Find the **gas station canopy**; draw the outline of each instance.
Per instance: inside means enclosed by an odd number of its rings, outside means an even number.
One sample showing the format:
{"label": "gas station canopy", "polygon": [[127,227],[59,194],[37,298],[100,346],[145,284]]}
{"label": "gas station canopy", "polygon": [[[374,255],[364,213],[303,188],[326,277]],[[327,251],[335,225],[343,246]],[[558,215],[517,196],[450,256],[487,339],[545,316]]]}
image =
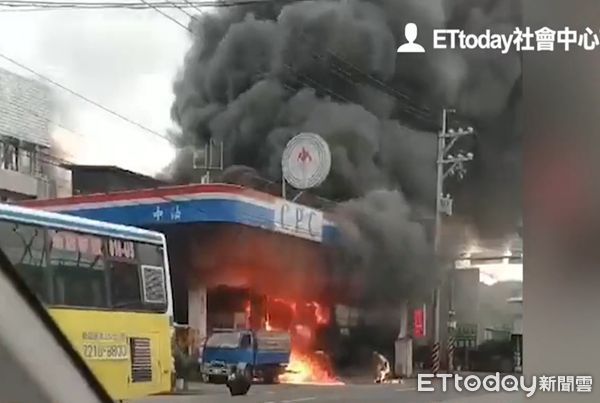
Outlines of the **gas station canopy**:
{"label": "gas station canopy", "polygon": [[235,185],[223,184],[198,184],[99,194],[86,195],[55,199],[27,201],[21,204],[27,207],[38,208],[103,221],[141,227],[155,227],[164,225],[218,222],[240,224],[286,234],[318,242],[329,242],[335,238],[337,231],[332,221],[321,211],[291,202],[274,196]]}

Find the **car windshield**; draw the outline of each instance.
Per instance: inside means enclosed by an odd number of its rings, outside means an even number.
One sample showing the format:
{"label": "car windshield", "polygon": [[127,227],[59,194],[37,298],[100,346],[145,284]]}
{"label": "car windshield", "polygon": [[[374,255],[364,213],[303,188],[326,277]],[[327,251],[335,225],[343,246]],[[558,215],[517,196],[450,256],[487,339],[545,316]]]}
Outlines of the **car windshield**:
{"label": "car windshield", "polygon": [[235,348],[239,347],[240,337],[241,337],[240,333],[236,332],[234,333],[221,333],[213,334],[208,340],[206,346],[216,348]]}

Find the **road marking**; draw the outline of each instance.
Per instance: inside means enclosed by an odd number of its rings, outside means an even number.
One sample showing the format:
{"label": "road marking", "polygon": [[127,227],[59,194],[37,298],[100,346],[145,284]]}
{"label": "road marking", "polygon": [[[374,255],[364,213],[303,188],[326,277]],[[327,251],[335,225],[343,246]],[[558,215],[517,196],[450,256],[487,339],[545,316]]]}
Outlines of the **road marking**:
{"label": "road marking", "polygon": [[[288,400],[284,400],[279,403],[297,403],[309,401],[316,400],[316,397],[308,397],[304,398],[301,398]],[[266,403],[278,403],[274,401],[266,401],[268,402],[263,402]]]}
{"label": "road marking", "polygon": [[417,390],[417,388],[400,388],[395,390],[398,392],[413,391],[415,391]]}

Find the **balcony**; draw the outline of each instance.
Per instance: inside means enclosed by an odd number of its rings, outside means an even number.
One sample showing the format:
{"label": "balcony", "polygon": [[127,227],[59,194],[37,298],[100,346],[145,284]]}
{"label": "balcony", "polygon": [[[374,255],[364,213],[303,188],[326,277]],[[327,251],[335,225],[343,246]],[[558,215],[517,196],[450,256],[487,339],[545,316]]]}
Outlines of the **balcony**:
{"label": "balcony", "polygon": [[70,195],[70,172],[61,167],[46,150],[34,145],[0,135],[0,201],[5,201],[54,198],[60,195]]}
{"label": "balcony", "polygon": [[36,177],[20,172],[4,169],[0,169],[0,196],[9,199],[22,199],[37,198],[38,192],[38,180]]}
{"label": "balcony", "polygon": [[0,199],[11,200],[42,199],[54,198],[59,196],[59,191],[57,181],[43,176],[34,176],[30,174],[0,168]]}

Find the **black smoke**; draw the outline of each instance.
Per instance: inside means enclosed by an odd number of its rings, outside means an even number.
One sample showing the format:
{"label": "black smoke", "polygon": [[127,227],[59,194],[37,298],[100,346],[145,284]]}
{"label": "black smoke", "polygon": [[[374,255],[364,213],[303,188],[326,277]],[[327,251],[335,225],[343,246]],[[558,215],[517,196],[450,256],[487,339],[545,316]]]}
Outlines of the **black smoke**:
{"label": "black smoke", "polygon": [[222,9],[212,14],[202,14],[192,24],[194,41],[175,84],[172,116],[181,128],[178,157],[171,168],[174,178],[181,181],[198,181],[192,168],[192,152],[203,148],[210,139],[224,142],[224,166],[236,165],[224,177],[237,178],[247,185],[260,182],[261,177],[276,183],[281,178],[280,157],[287,141],[301,131],[317,132],[329,143],[333,158],[331,175],[316,192],[327,198],[341,202],[337,212],[348,221],[345,234],[352,251],[345,257],[364,270],[382,274],[373,278],[373,284],[385,284],[390,272],[403,291],[422,281],[432,244],[427,224],[434,208],[436,133],[440,125],[440,109],[452,105],[463,120],[477,129],[477,140],[466,141],[462,146],[477,155],[464,182],[448,184],[456,200],[456,213],[477,226],[482,236],[497,236],[512,230],[519,214],[520,162],[520,141],[519,118],[521,61],[518,55],[479,51],[435,51],[417,55],[397,55],[395,49],[402,43],[405,23],[414,22],[419,26],[419,43],[432,44],[432,28],[461,28],[472,34],[488,29],[505,34],[520,24],[520,0],[380,0],[362,1],[324,0],[320,1],[276,2]]}

